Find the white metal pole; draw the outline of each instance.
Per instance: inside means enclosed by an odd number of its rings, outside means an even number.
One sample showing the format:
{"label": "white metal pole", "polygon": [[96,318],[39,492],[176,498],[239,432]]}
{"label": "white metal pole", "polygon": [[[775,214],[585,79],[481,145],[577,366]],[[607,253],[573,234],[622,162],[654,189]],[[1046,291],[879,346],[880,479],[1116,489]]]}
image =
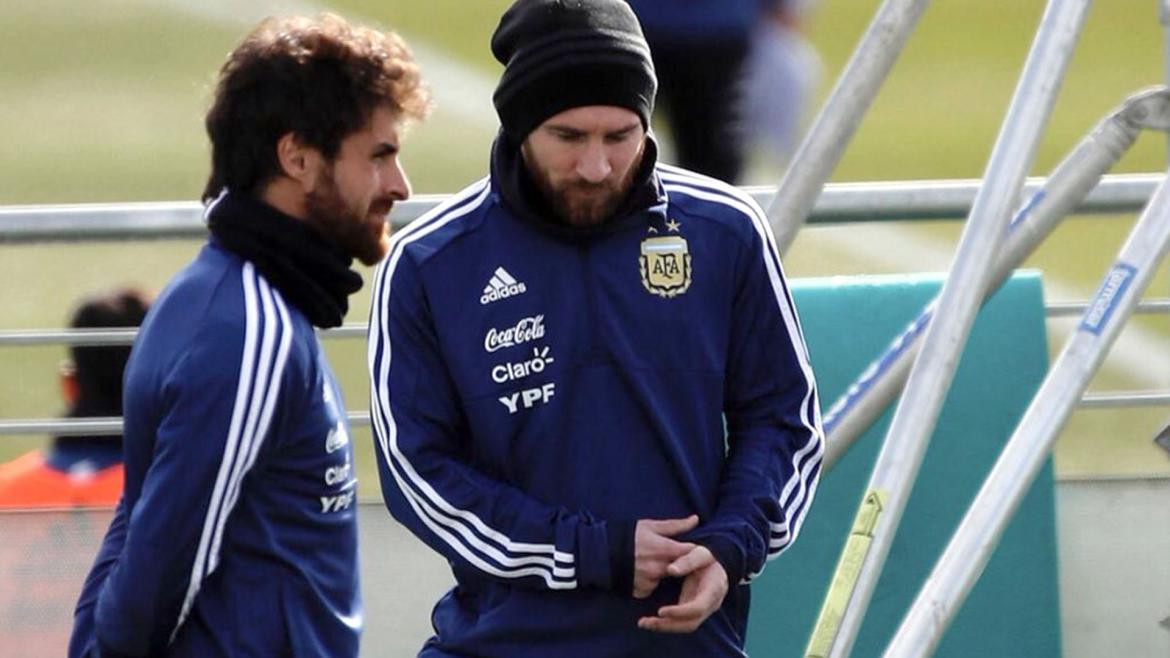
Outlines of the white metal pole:
{"label": "white metal pole", "polygon": [[1073,335],[1069,339],[1017,427],[883,655],[895,658],[930,656],[992,555],[1007,525],[1040,468],[1055,439],[1140,298],[1170,246],[1170,190],[1164,182],[1134,228]]}
{"label": "white metal pole", "polygon": [[781,181],[776,195],[768,206],[767,215],[772,226],[779,251],[783,255],[810,213],[824,184],[828,179],[884,80],[899,55],[929,0],[885,0],[878,10],[814,122],[795,153]]}
{"label": "white metal pole", "polygon": [[922,350],[914,364],[852,527],[806,652],[808,656],[848,657],[879,576],[911,488],[987,282],[998,244],[1006,235],[1012,208],[1017,201],[1043,126],[1049,115],[1091,0],[1049,0],[986,169],[984,181],[963,232],[953,265],[940,293],[938,309],[926,333]]}
{"label": "white metal pole", "polygon": [[[1142,129],[1167,130],[1170,126],[1170,88],[1156,87],[1132,95],[1118,108],[1102,119],[1086,137],[1061,161],[1042,188],[1033,193],[1017,210],[1010,224],[1004,248],[998,251],[990,279],[982,295],[985,301],[1010,274],[1085,197],[1131,146]],[[902,388],[938,300],[937,295],[907,327],[834,403],[825,414],[823,422],[827,440],[823,468],[830,468],[873,423]]]}

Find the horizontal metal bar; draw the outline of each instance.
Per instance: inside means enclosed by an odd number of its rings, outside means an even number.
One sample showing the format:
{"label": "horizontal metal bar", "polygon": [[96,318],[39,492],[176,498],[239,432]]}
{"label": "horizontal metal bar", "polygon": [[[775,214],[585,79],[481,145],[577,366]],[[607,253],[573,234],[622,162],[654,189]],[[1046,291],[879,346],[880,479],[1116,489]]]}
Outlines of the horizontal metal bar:
{"label": "horizontal metal bar", "polygon": [[[1051,302],[1044,305],[1047,317],[1081,316],[1088,307],[1088,301],[1070,301],[1068,302]],[[1140,301],[1134,312],[1150,314],[1155,313],[1170,313],[1170,299],[1163,298]]]}
{"label": "horizontal metal bar", "polygon": [[[965,219],[982,183],[979,179],[841,183],[826,185],[809,219],[809,223],[834,223],[926,219]],[[1161,173],[1105,175],[1097,186],[1076,209],[1077,214],[1093,214],[1135,212],[1143,208],[1165,175]],[[1020,199],[1029,198],[1044,185],[1046,178],[1033,177],[1026,180]],[[765,189],[764,199],[770,199],[772,189]]]}
{"label": "horizontal metal bar", "polygon": [[[98,436],[119,434],[122,430],[122,419],[117,417],[74,419],[26,419],[0,420],[0,435],[43,435],[64,436],[87,435]],[[1084,409],[1095,409],[1170,405],[1170,390],[1151,390],[1147,391],[1105,391],[1085,394],[1077,407]],[[371,415],[365,410],[353,410],[346,412],[350,424],[368,424]]]}
{"label": "horizontal metal bar", "polygon": [[21,419],[0,421],[0,435],[9,434],[23,435],[28,434],[64,436],[85,435],[99,436],[120,434],[122,427],[122,419],[118,417],[96,417],[94,418],[68,419]]}
{"label": "horizontal metal bar", "polygon": [[[0,243],[60,241],[202,238],[206,233],[202,206],[195,201],[100,204],[34,205],[0,207]],[[922,219],[963,219],[967,214],[981,184],[978,179],[958,180],[920,180],[885,182],[832,183],[825,186],[808,220],[812,223],[832,223]],[[1144,206],[1163,177],[1160,173],[1107,175],[1077,209],[1077,213],[1113,213],[1137,211]],[[395,227],[404,226],[446,199],[449,195],[418,195],[396,205],[390,220]],[[742,188],[763,206],[767,206],[776,190],[771,185]],[[1042,186],[1045,178],[1029,178],[1022,198],[1026,198]]]}
{"label": "horizontal metal bar", "polygon": [[[137,328],[125,327],[104,329],[40,329],[18,330],[0,330],[0,346],[61,344],[79,346],[131,345],[137,334]],[[365,338],[367,323],[350,323],[333,329],[317,330],[318,335],[325,338]]]}
{"label": "horizontal metal bar", "polygon": [[[94,417],[92,418],[66,419],[26,419],[0,420],[0,435],[36,435],[75,436],[79,435],[98,436],[116,435],[122,433],[122,417]],[[369,411],[349,411],[346,416],[351,424],[367,424],[370,419]]]}
{"label": "horizontal metal bar", "polygon": [[[131,345],[138,331],[134,328],[110,328],[106,329],[50,329],[0,330],[0,346],[58,344],[80,346]],[[1063,302],[1051,302],[1045,305],[1046,315],[1051,318],[1082,315],[1088,306],[1088,301],[1067,301]],[[317,331],[322,338],[362,338],[366,337],[367,323],[346,323],[341,327]],[[1170,313],[1170,298],[1158,298],[1140,302],[1135,313]]]}
{"label": "horizontal metal bar", "polygon": [[1082,398],[1078,406],[1083,409],[1095,409],[1170,405],[1170,390],[1150,390],[1146,391],[1107,391],[1092,393],[1086,393]]}
{"label": "horizontal metal bar", "polygon": [[137,333],[137,328],[112,328],[110,329],[46,329],[8,330],[0,331],[0,345],[30,345],[61,344],[79,346],[96,346],[131,345]]}
{"label": "horizontal metal bar", "polygon": [[[50,329],[0,330],[0,346],[60,344],[80,346],[131,345],[138,331],[134,328],[110,328],[106,329]],[[1088,301],[1049,302],[1045,307],[1046,315],[1051,318],[1082,315],[1087,307]],[[317,331],[322,338],[362,338],[366,337],[367,323],[346,323],[341,327]],[[1135,313],[1170,313],[1170,298],[1158,298],[1140,302]]]}

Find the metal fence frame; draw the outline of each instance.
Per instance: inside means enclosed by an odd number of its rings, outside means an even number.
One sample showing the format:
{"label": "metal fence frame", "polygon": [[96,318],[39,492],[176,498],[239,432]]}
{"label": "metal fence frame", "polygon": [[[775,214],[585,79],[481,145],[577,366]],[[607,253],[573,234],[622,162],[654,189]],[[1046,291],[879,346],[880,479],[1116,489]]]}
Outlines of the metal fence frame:
{"label": "metal fence frame", "polygon": [[[0,246],[52,242],[81,242],[156,239],[201,239],[207,235],[201,205],[195,202],[126,203],[0,206]],[[978,179],[840,183],[826,184],[809,218],[808,223],[826,225],[846,223],[965,219],[981,185]],[[1107,175],[1075,210],[1079,215],[1136,213],[1142,209],[1164,177],[1161,173]],[[137,329],[48,329],[0,330],[0,347],[27,345],[102,345],[131,344]],[[0,419],[0,435],[59,434],[117,434],[122,426],[119,418],[93,419]],[[1103,391],[1086,394],[1079,405],[1082,410],[1170,404],[1170,390],[1141,390],[1137,391]],[[447,195],[420,195],[397,205],[390,219],[396,228],[406,225],[446,199]],[[1045,304],[1049,320],[1080,315],[1088,301],[1060,301]],[[365,337],[365,323],[349,323],[341,327],[319,333],[326,339]],[[1138,313],[1170,313],[1170,299],[1148,299],[1138,307]],[[772,200],[776,187],[753,186],[742,188],[765,207]],[[1044,186],[1046,178],[1028,178],[1022,195],[1029,196]],[[364,422],[369,418],[366,410],[349,411],[350,422]]]}
{"label": "metal fence frame", "polygon": [[[207,234],[200,203],[192,201],[0,206],[0,244],[141,239],[181,239],[202,238]],[[809,224],[828,224],[883,221],[965,219],[981,185],[979,179],[936,179],[878,182],[830,183],[824,187],[808,220]],[[1077,208],[1076,214],[1136,213],[1141,210],[1163,178],[1163,173],[1107,175]],[[441,203],[448,195],[418,195],[396,205],[391,217],[392,226],[399,229]],[[770,203],[777,189],[771,186],[748,186],[741,188],[763,206]],[[1023,198],[1030,197],[1044,185],[1046,178],[1034,177],[1025,181]]]}

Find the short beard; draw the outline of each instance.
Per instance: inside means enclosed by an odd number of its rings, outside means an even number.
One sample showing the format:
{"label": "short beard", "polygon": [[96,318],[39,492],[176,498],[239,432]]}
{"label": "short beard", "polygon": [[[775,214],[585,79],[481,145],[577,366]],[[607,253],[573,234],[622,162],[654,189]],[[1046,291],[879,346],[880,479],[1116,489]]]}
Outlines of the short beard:
{"label": "short beard", "polygon": [[[540,190],[558,219],[572,226],[583,227],[597,226],[610,219],[629,194],[634,178],[641,167],[642,154],[633,162],[623,178],[615,182],[590,183],[585,181],[564,182],[559,188],[554,185],[546,173],[531,163],[533,159],[527,155],[527,145],[521,147],[525,152],[524,163],[529,174]],[[574,192],[592,192],[587,198],[572,199],[569,193]]]}
{"label": "short beard", "polygon": [[[359,216],[345,204],[333,176],[333,167],[329,166],[322,177],[323,184],[307,193],[305,202],[308,223],[328,240],[338,246],[349,256],[355,258],[367,266],[374,266],[385,257],[389,248],[389,233],[385,222],[374,223],[365,216]],[[376,200],[371,207],[371,212],[385,208],[388,213],[393,200]]]}

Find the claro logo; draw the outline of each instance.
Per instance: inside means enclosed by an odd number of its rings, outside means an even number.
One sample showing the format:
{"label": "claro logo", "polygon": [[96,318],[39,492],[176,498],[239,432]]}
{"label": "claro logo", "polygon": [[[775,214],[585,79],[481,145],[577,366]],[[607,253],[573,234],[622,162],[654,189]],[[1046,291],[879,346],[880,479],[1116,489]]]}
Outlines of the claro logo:
{"label": "claro logo", "polygon": [[484,337],[484,348],[486,352],[492,353],[504,348],[520,345],[544,337],[545,333],[545,328],[543,324],[543,315],[538,315],[522,318],[514,326],[502,329],[491,328]]}
{"label": "claro logo", "polygon": [[495,365],[491,371],[491,378],[498,383],[503,383],[523,378],[533,374],[537,374],[543,372],[548,364],[554,362],[554,358],[550,354],[550,348],[546,346],[542,348],[533,347],[532,358],[517,362]]}

